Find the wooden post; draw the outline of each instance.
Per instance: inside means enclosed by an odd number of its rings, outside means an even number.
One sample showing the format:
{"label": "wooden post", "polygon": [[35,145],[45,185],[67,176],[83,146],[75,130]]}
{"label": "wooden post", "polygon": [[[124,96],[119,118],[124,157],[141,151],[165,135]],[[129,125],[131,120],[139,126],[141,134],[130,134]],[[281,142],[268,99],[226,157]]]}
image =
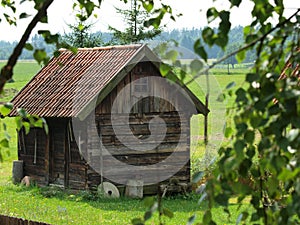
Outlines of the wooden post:
{"label": "wooden post", "polygon": [[46,185],[49,185],[49,180],[50,172],[49,167],[50,153],[49,148],[50,150],[50,133],[49,133],[47,134],[46,135],[45,153],[45,179]]}
{"label": "wooden post", "polygon": [[[208,115],[209,114],[205,115],[204,120],[204,140],[206,146],[208,143]],[[205,101],[205,105],[208,109],[209,95],[209,93],[208,95],[207,93]]]}
{"label": "wooden post", "polygon": [[14,184],[20,183],[20,182],[23,177],[23,161],[21,160],[17,160],[13,161],[12,175],[12,179]]}
{"label": "wooden post", "polygon": [[68,135],[69,137],[68,130],[68,121],[64,128],[64,145],[64,188],[70,187],[69,186],[69,155],[70,149],[69,150],[70,143],[69,145],[69,140]]}
{"label": "wooden post", "polygon": [[[205,115],[204,120],[204,142],[206,146],[208,143],[208,115],[209,114]],[[209,104],[209,97],[210,89],[209,80],[209,76],[208,72],[204,75],[206,75],[206,80],[207,92],[205,100],[205,105],[208,110]]]}
{"label": "wooden post", "polygon": [[34,132],[34,159],[33,164],[36,165],[37,161],[37,131],[35,127]]}

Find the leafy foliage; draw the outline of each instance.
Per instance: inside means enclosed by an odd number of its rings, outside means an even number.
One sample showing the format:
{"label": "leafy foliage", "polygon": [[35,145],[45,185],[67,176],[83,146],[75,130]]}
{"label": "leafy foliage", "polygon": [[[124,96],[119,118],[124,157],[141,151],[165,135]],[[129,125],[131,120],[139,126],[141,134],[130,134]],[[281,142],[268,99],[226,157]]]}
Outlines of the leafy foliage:
{"label": "leafy foliage", "polygon": [[156,201],[154,197],[146,197],[144,200],[144,204],[148,209],[145,213],[143,217],[144,218],[135,218],[131,221],[133,225],[143,225],[150,219],[151,219],[154,213],[157,212],[159,213],[159,224],[163,224],[161,220],[161,217],[164,216],[170,218],[170,219],[174,217],[174,213],[172,211],[165,207],[162,207],[160,199],[159,201]]}
{"label": "leafy foliage", "polygon": [[[17,111],[18,115],[15,119],[17,129],[19,132],[22,128],[23,129],[25,130],[26,134],[28,134],[31,127],[34,127],[43,128],[47,134],[48,132],[48,127],[46,122],[45,119],[38,117],[39,116],[30,115],[23,109],[18,109]],[[1,133],[0,138],[0,162],[4,161],[3,160],[3,152],[4,150],[9,148],[9,145],[11,138],[8,131],[7,126],[5,122],[5,118],[9,116],[10,113],[13,108],[13,106],[11,103],[7,103],[3,105],[0,105],[0,129]],[[9,155],[9,152],[6,153]]]}
{"label": "leafy foliage", "polygon": [[[299,168],[300,162],[300,129],[299,110],[300,102],[299,69],[296,68],[299,63],[299,25],[299,8],[289,19],[283,16],[284,9],[282,1],[275,1],[275,5],[265,4],[261,1],[253,1],[255,5],[252,12],[253,18],[252,26],[258,26],[257,30],[245,28],[245,46],[238,53],[238,58],[242,60],[247,50],[256,49],[257,58],[252,73],[247,74],[246,80],[249,84],[249,88],[239,88],[236,92],[235,108],[227,113],[234,115],[234,127],[235,133],[230,132],[226,134],[233,140],[230,145],[219,150],[220,157],[212,176],[207,185],[206,190],[210,207],[216,203],[224,206],[225,210],[228,210],[228,201],[231,196],[236,195],[239,202],[251,195],[251,204],[256,210],[251,214],[245,210],[237,219],[237,223],[244,222],[249,216],[252,223],[261,222],[265,224],[292,224],[299,223],[300,210],[298,200],[300,196],[300,182],[299,178],[300,172]],[[218,44],[213,31],[208,28],[203,31],[204,41],[210,44]],[[210,208],[202,220],[205,225],[214,223]],[[284,79],[279,79],[285,65],[286,55],[290,55],[289,62],[291,66],[285,72]],[[272,17],[272,13],[278,14],[278,24],[272,24],[267,21]],[[219,33],[230,27],[229,23],[218,26]],[[233,6],[240,3],[237,1],[232,1]],[[249,182],[240,182],[246,178]],[[215,15],[208,12],[208,16]],[[224,14],[217,17],[223,17],[224,22]],[[225,42],[227,37],[222,37]],[[287,37],[292,37],[289,42]],[[209,10],[215,12],[214,8]]]}

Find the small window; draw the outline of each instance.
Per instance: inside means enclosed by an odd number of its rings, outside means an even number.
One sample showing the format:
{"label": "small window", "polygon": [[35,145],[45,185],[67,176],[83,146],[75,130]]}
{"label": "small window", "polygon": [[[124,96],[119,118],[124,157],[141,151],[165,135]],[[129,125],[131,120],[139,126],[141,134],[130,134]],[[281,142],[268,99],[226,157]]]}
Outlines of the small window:
{"label": "small window", "polygon": [[133,87],[133,92],[132,94],[137,97],[139,97],[143,95],[143,94],[147,94],[149,92],[149,88],[148,79],[147,77],[143,77],[139,76],[139,78],[135,79]]}

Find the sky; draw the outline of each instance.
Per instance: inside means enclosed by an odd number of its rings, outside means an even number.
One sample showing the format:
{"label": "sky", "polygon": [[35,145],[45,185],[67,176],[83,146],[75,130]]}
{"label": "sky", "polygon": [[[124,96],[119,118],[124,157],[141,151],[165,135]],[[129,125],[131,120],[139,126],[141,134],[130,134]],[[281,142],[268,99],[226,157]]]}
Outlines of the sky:
{"label": "sky", "polygon": [[[225,9],[229,9],[228,0],[219,0],[215,1],[211,0],[164,0],[163,3],[168,4],[172,7],[174,14],[183,14],[183,16],[177,18],[175,22],[170,19],[163,20],[166,26],[165,30],[189,28],[201,28],[208,24],[205,15],[208,8],[214,5],[218,10]],[[73,0],[66,0],[60,1],[56,0],[49,8],[48,15],[48,25],[41,24],[40,23],[34,31],[34,33],[41,29],[48,29],[53,33],[58,32],[62,34],[69,31],[67,24],[75,24],[74,14],[72,11]],[[130,4],[125,5],[121,0],[104,0],[100,8],[94,12],[99,16],[96,18],[92,18],[91,22],[94,24],[92,30],[93,32],[100,31],[104,32],[108,30],[108,24],[121,30],[124,26],[124,22],[122,16],[116,13],[115,7],[124,8],[129,6]],[[3,20],[0,24],[0,40],[11,41],[19,40],[21,36],[26,28],[32,17],[20,20],[16,27],[7,25]],[[253,3],[248,0],[243,0],[241,7],[232,9],[232,17],[231,21],[233,26],[243,25],[247,25],[252,21],[251,10]],[[284,0],[284,3],[287,8],[286,13],[287,16],[300,7],[300,0]],[[28,14],[34,15],[36,11],[32,10],[33,6],[32,2],[26,2],[17,8],[19,14],[25,10]]]}

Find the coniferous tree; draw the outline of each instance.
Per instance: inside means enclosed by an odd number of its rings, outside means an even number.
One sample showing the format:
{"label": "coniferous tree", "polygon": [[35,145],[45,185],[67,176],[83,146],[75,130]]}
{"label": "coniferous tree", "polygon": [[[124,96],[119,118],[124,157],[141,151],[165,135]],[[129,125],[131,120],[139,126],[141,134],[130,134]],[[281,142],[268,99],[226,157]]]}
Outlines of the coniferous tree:
{"label": "coniferous tree", "polygon": [[95,47],[103,45],[103,42],[99,33],[95,34],[91,34],[91,29],[93,25],[93,23],[81,19],[81,18],[85,18],[84,12],[82,10],[78,12],[82,15],[76,18],[77,20],[75,24],[67,24],[71,31],[71,32],[66,34],[66,33],[61,37],[64,44],[79,48],[80,47]]}
{"label": "coniferous tree", "polygon": [[122,31],[110,26],[109,25],[109,30],[113,31],[113,38],[112,42],[118,44],[123,44],[138,43],[145,40],[149,40],[160,34],[162,30],[153,28],[154,29],[148,29],[144,26],[144,22],[152,15],[144,10],[140,3],[135,0],[131,0],[131,9],[124,9],[116,8],[117,13],[122,15],[126,23],[126,28]]}

